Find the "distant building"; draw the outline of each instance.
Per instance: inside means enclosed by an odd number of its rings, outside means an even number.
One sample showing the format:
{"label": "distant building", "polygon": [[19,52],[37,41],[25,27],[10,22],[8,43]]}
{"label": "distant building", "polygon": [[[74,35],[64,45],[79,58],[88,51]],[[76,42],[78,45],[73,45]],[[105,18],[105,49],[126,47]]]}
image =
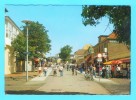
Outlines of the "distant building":
{"label": "distant building", "polygon": [[79,50],[75,52],[75,59],[78,64],[80,64],[84,62],[84,59],[87,54],[87,50],[81,49],[79,49]]}
{"label": "distant building", "polygon": [[11,42],[15,39],[18,34],[22,32],[21,31],[11,18],[9,16],[5,16],[5,74],[8,74],[16,72],[16,57],[15,56],[17,55],[14,55],[12,45],[11,47]]}
{"label": "distant building", "polygon": [[84,63],[89,61],[91,57],[91,54],[94,52],[92,46],[90,44],[86,44],[83,48],[78,50],[79,51],[76,51],[74,55],[75,55],[75,59],[78,64]]}

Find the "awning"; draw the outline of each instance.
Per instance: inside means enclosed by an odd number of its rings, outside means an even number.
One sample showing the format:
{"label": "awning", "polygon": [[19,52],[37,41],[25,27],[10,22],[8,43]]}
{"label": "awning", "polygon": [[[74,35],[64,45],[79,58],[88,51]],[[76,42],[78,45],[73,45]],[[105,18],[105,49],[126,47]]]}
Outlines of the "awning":
{"label": "awning", "polygon": [[112,64],[112,61],[109,61],[102,64],[108,65]]}
{"label": "awning", "polygon": [[124,63],[120,60],[114,60],[113,59],[112,64],[119,64]]}
{"label": "awning", "polygon": [[106,65],[110,64],[108,65],[113,64],[119,64],[126,63],[130,62],[130,58],[124,58],[122,59],[114,60],[103,63],[104,64],[108,64]]}
{"label": "awning", "polygon": [[120,59],[123,63],[127,63],[130,62],[130,58],[123,58],[125,59]]}
{"label": "awning", "polygon": [[85,61],[89,62],[91,58],[91,55],[88,55],[85,59]]}

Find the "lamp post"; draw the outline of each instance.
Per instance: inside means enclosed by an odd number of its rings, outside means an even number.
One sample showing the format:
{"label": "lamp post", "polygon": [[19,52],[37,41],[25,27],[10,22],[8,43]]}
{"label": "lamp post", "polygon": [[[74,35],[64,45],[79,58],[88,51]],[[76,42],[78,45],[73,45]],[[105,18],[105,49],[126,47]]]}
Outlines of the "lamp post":
{"label": "lamp post", "polygon": [[27,45],[26,54],[26,81],[28,81],[28,24],[32,22],[29,20],[23,20],[22,22],[26,24],[27,30],[27,35],[26,36],[27,42],[26,47]]}

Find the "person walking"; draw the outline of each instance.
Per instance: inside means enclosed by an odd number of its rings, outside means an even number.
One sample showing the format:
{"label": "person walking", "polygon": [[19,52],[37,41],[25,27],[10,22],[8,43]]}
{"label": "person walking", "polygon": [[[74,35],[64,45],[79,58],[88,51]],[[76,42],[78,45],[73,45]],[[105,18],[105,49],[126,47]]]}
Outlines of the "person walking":
{"label": "person walking", "polygon": [[80,65],[76,64],[75,67],[75,75],[77,75],[78,67]]}
{"label": "person walking", "polygon": [[103,66],[102,69],[102,78],[105,78],[106,72],[105,66]]}
{"label": "person walking", "polygon": [[70,68],[68,63],[67,66],[67,71],[69,71],[69,67]]}
{"label": "person walking", "polygon": [[113,65],[111,68],[111,77],[114,78],[114,73],[115,67]]}
{"label": "person walking", "polygon": [[73,64],[71,65],[72,75],[74,75],[75,65]]}
{"label": "person walking", "polygon": [[106,66],[106,78],[110,78],[111,70],[110,71],[110,66]]}
{"label": "person walking", "polygon": [[57,69],[58,69],[56,64],[55,64],[51,67],[53,67],[53,76],[57,76]]}
{"label": "person walking", "polygon": [[42,71],[42,67],[40,66],[38,68],[38,72],[40,78]]}
{"label": "person walking", "polygon": [[44,69],[44,76],[48,75],[47,74],[47,69],[48,69],[46,65],[45,64],[43,71]]}
{"label": "person walking", "polygon": [[91,64],[89,64],[89,69],[90,75],[90,79],[93,80],[93,65]]}
{"label": "person walking", "polygon": [[102,66],[100,66],[99,69],[99,75],[101,78],[102,74]]}
{"label": "person walking", "polygon": [[95,77],[96,79],[96,68],[97,67],[93,66],[93,74]]}
{"label": "person walking", "polygon": [[63,66],[61,64],[59,67],[60,76],[63,76]]}

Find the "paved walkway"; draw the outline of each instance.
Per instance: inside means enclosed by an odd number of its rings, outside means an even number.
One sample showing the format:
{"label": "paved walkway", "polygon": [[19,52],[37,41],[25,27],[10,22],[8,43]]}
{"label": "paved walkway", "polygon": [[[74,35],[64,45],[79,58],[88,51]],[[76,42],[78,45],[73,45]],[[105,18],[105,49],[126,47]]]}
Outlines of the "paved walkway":
{"label": "paved walkway", "polygon": [[30,80],[31,81],[44,81],[48,76],[51,72],[52,70],[52,68],[48,68],[47,73],[47,75],[45,76],[42,74],[40,77],[38,76]]}
{"label": "paved walkway", "polygon": [[[55,94],[63,93],[65,94],[69,93],[85,94],[121,94],[129,94],[130,90],[130,80],[128,79],[112,78],[110,79],[100,78],[100,81],[98,75],[95,79],[94,77],[94,81],[89,81],[84,78],[84,73],[78,73],[77,77],[76,75],[72,76],[72,72],[70,71],[66,71],[66,68],[64,71],[64,76],[60,78],[59,71],[57,76],[53,76],[52,69],[53,68],[49,68],[47,74],[47,76],[43,76],[39,77],[37,76],[38,72],[32,73],[29,72],[29,75],[32,74],[34,78],[31,77],[29,81],[27,83],[25,80],[25,74],[19,74],[21,75],[16,74],[14,75],[10,75],[7,77],[6,78],[6,89],[7,93],[12,94],[16,93],[19,94],[27,94],[25,93],[32,94]],[[14,80],[10,77],[13,76],[18,79],[16,79]],[[18,77],[19,76],[21,77]],[[35,77],[36,76],[38,77]]]}
{"label": "paved walkway", "polygon": [[29,83],[29,85],[39,82],[39,80],[42,82],[44,82],[44,85],[43,85],[37,89],[35,90],[37,91],[41,91],[47,93],[72,93],[76,94],[74,93],[81,94],[110,94],[110,92],[103,87],[101,85],[94,81],[89,81],[85,80],[84,76],[81,74],[79,72],[77,76],[75,75],[72,76],[72,72],[70,71],[68,71],[64,70],[64,76],[61,77],[58,71],[58,75],[57,76],[53,76],[53,72],[52,74],[51,69],[49,69],[48,73],[51,73],[47,75],[49,76],[47,77],[37,77],[28,82],[27,81],[27,86]]}

